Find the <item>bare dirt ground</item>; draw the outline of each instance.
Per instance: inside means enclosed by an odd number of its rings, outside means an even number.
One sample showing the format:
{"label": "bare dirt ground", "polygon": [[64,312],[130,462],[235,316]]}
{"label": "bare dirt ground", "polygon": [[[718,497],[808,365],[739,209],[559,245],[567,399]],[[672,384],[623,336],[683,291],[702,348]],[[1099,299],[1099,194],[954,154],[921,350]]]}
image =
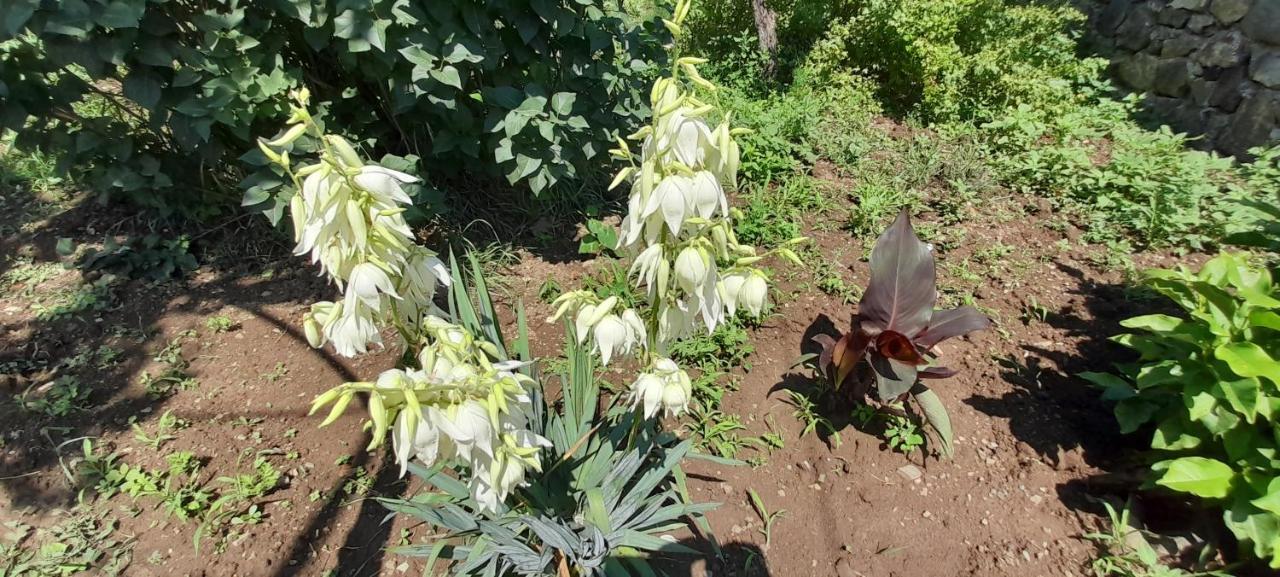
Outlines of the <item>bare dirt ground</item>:
{"label": "bare dirt ground", "polygon": [[[428,532],[400,521],[384,523],[385,511],[371,496],[411,494],[416,488],[398,479],[382,453],[369,454],[357,410],[322,430],[306,412],[313,396],[343,381],[369,378],[394,364],[396,350],[350,360],[309,348],[298,327],[308,304],[332,293],[303,261],[290,258],[277,240],[255,245],[232,233],[214,261],[183,281],[118,281],[83,311],[50,317],[47,310],[87,280],[79,270],[55,268],[57,238],[96,242],[129,212],[84,205],[33,217],[34,200],[7,198],[0,238],[0,273],[43,267],[47,273],[6,283],[0,307],[0,523],[49,528],[89,512],[114,526],[112,552],[122,555],[123,574],[145,576],[420,575],[422,565],[382,552],[385,547],[422,540]],[[752,334],[755,351],[724,383],[731,387],[722,410],[740,415],[749,435],[777,432],[786,447],[758,453],[758,466],[731,467],[695,461],[688,465],[695,499],[724,503],[709,519],[728,560],[674,563],[671,575],[874,576],[973,575],[1048,576],[1085,574],[1094,549],[1081,535],[1100,526],[1098,498],[1125,496],[1142,464],[1135,457],[1146,439],[1119,437],[1109,410],[1075,373],[1107,369],[1120,353],[1105,338],[1120,331],[1117,322],[1154,305],[1136,298],[1103,248],[1080,243],[1079,232],[1047,203],[1002,192],[972,208],[963,241],[941,252],[939,283],[948,299],[971,298],[998,321],[994,329],[945,344],[943,359],[960,373],[933,386],[950,409],[957,440],[952,461],[893,452],[876,436],[833,414],[842,443],[825,434],[802,435],[785,390],[810,391],[813,377],[792,364],[806,350],[821,314],[842,329],[854,307],[814,288],[810,272],[778,265],[777,309]],[[148,497],[84,498],[63,471],[81,457],[82,438],[130,465],[162,470],[165,454],[189,450],[201,460],[200,479],[217,489],[217,477],[248,471],[259,456],[283,473],[280,487],[257,501],[264,514],[259,523],[235,525],[193,547],[197,523],[183,522]],[[607,259],[560,258],[524,251],[519,262],[503,272],[498,293],[503,304],[523,300],[534,320],[551,312],[538,295],[547,279],[569,288],[608,265]],[[816,215],[803,225],[845,284],[862,287],[866,281],[865,244]],[[61,377],[74,377],[88,392],[64,416],[33,410],[30,405]],[[176,341],[193,383],[158,393],[144,383],[170,368],[159,353]],[[137,437],[132,424],[151,432],[166,411],[190,424],[158,449]],[[562,342],[559,326],[535,323],[534,353],[554,359]],[[766,545],[761,522],[747,500],[750,488],[772,509],[785,509]],[[1137,268],[1172,265],[1168,254],[1135,254]],[[236,326],[221,333],[205,324],[213,316],[227,316]],[[927,208],[918,217],[922,224],[935,218]]]}

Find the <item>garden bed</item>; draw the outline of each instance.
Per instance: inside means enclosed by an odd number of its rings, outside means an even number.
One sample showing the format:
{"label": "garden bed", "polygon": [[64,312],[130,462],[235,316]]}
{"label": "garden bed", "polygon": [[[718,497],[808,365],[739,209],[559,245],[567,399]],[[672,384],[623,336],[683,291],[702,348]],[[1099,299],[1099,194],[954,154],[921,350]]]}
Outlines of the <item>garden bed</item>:
{"label": "garden bed", "polygon": [[[36,527],[65,527],[74,516],[91,515],[109,530],[76,542],[126,560],[128,575],[418,575],[422,565],[384,552],[385,547],[426,540],[430,532],[401,518],[384,524],[385,509],[369,497],[413,493],[383,452],[369,454],[357,410],[322,430],[306,413],[314,396],[346,380],[370,379],[394,364],[396,350],[347,360],[309,347],[299,327],[308,304],[332,293],[305,263],[248,229],[225,236],[221,255],[182,282],[118,281],[71,308],[84,280],[80,271],[62,269],[54,247],[62,236],[95,242],[129,213],[33,200],[23,208],[55,206],[51,215],[9,209],[1,253],[19,256],[0,265],[9,281],[0,305],[0,360],[3,372],[0,520]],[[1094,556],[1095,546],[1082,536],[1105,525],[1100,499],[1124,497],[1143,467],[1132,459],[1145,439],[1120,437],[1109,409],[1076,373],[1107,369],[1125,354],[1104,339],[1119,331],[1118,321],[1153,306],[1131,291],[1113,250],[1081,242],[1081,232],[1049,202],[993,188],[963,208],[965,219],[939,237],[939,284],[943,302],[975,304],[997,321],[997,327],[943,345],[941,359],[960,373],[934,387],[951,411],[957,450],[952,460],[889,450],[874,422],[859,429],[844,416],[819,412],[838,427],[839,442],[821,427],[808,435],[788,392],[813,393],[815,380],[794,362],[807,351],[820,314],[845,329],[857,287],[866,286],[868,245],[823,217],[850,204],[848,183],[827,166],[815,188],[821,209],[800,218],[801,231],[814,239],[803,270],[784,265],[775,271],[777,307],[750,333],[754,351],[716,385],[728,388],[719,410],[742,421],[737,440],[774,433],[782,447],[743,444],[736,456],[753,464],[733,467],[695,460],[688,465],[694,500],[722,502],[709,521],[728,562],[682,561],[667,566],[673,575],[824,575],[1079,575]],[[65,475],[82,456],[82,438],[90,439],[99,458],[116,452],[117,462],[160,472],[174,452],[189,451],[202,463],[194,482],[221,497],[229,492],[217,477],[251,473],[260,457],[281,475],[276,489],[234,503],[236,521],[223,519],[194,547],[199,520],[181,521],[154,497],[94,497],[91,489],[75,508],[78,491]],[[592,259],[534,244],[514,249],[518,262],[493,265],[501,307],[523,301],[532,320],[534,354],[554,362],[563,339],[559,324],[548,324],[547,281],[569,288],[616,265],[606,255]],[[34,404],[61,378],[74,378],[82,393],[70,394],[64,410]],[[1174,264],[1168,253],[1131,254],[1136,269]],[[785,510],[766,533],[748,492],[754,490],[768,511]],[[939,223],[938,212],[926,201],[917,218],[920,229]],[[166,413],[187,423],[162,431]],[[26,544],[47,542],[53,534],[32,534]],[[710,553],[710,544],[690,537],[691,544]],[[622,372],[604,375],[617,385]]]}

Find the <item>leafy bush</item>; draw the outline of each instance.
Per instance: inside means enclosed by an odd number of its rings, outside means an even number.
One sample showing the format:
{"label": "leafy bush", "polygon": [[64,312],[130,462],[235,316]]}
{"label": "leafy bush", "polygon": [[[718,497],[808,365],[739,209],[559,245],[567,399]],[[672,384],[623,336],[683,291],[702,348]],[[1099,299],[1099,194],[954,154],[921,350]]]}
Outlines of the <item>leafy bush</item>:
{"label": "leafy bush", "polygon": [[124,0],[12,1],[0,8],[0,126],[19,131],[18,146],[63,151],[68,165],[87,166],[91,183],[105,192],[123,193],[149,205],[204,218],[226,207],[231,186],[242,176],[233,159],[242,155],[260,170],[248,179],[245,203],[278,219],[288,201],[274,196],[282,180],[254,149],[252,136],[283,123],[287,113],[285,93],[304,84],[314,88],[326,123],[368,147],[401,155],[418,154],[455,174],[458,169],[501,174],[538,192],[562,179],[578,177],[619,130],[628,131],[649,113],[644,89],[663,54],[661,25],[629,17],[615,1],[519,0],[439,2],[383,0],[347,1],[268,0],[264,2]]}
{"label": "leafy bush", "polygon": [[1115,414],[1123,433],[1131,433],[1154,424],[1152,447],[1161,459],[1152,466],[1157,486],[1199,497],[1225,508],[1224,521],[1238,539],[1251,545],[1252,554],[1280,568],[1280,434],[1280,360],[1280,294],[1269,271],[1250,265],[1242,255],[1222,254],[1207,262],[1197,274],[1183,269],[1148,271],[1146,283],[1185,310],[1183,317],[1157,314],[1129,318],[1120,324],[1142,332],[1118,335],[1113,340],[1138,352],[1137,362],[1118,365],[1120,376],[1090,372],[1081,375],[1104,388],[1105,399],[1116,401]]}
{"label": "leafy bush", "polygon": [[1014,3],[1003,0],[867,0],[848,18],[836,21],[808,55],[805,66],[820,74],[836,74],[848,69],[858,70],[878,80],[881,100],[898,114],[914,113],[927,121],[950,121],[992,117],[1009,105],[1019,103],[1050,103],[1069,98],[1071,85],[1095,77],[1106,64],[1102,59],[1078,59],[1075,52],[1076,37],[1086,17],[1072,7]]}
{"label": "leafy bush", "polygon": [[1088,211],[1088,225],[1093,241],[1118,239],[1123,233],[1136,237],[1143,245],[1202,248],[1221,236],[1224,217],[1219,201],[1225,196],[1230,178],[1231,160],[1187,148],[1187,135],[1173,133],[1166,127],[1156,131],[1144,130],[1127,118],[1133,109],[1133,101],[1118,101],[1103,97],[1082,105],[1043,111],[1024,105],[1009,110],[1006,116],[983,126],[991,141],[996,169],[1005,182],[1024,191],[1059,197]]}

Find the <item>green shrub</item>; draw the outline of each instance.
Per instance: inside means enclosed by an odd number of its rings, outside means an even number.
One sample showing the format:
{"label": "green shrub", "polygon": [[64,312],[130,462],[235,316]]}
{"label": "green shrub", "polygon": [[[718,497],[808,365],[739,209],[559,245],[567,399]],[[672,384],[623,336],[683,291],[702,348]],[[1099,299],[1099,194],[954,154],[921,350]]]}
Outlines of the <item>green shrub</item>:
{"label": "green shrub", "polygon": [[1046,104],[1069,98],[1072,85],[1096,77],[1105,65],[1105,60],[1076,57],[1076,37],[1086,18],[1074,8],[1015,3],[1004,0],[867,0],[860,3],[851,17],[835,22],[808,55],[806,65],[823,75],[854,69],[878,80],[880,98],[897,114],[914,114],[929,122],[989,118],[1013,103]]}
{"label": "green shrub", "polygon": [[1184,317],[1156,314],[1129,318],[1120,324],[1142,332],[1117,336],[1114,340],[1138,352],[1138,362],[1118,365],[1121,376],[1091,372],[1082,376],[1105,388],[1104,398],[1117,402],[1114,412],[1123,432],[1130,433],[1154,424],[1152,447],[1161,459],[1153,465],[1156,485],[1200,497],[1225,508],[1224,521],[1238,539],[1251,545],[1253,554],[1280,568],[1280,417],[1280,313],[1280,294],[1268,270],[1252,266],[1241,255],[1223,254],[1207,262],[1197,274],[1184,269],[1148,271],[1146,283],[1185,310]]}
{"label": "green shrub", "polygon": [[462,0],[455,2],[364,0],[165,1],[157,0],[13,0],[0,6],[0,126],[19,131],[19,147],[63,151],[67,165],[88,166],[89,182],[102,191],[125,194],[145,204],[204,218],[226,206],[233,186],[243,175],[234,160],[241,155],[259,170],[249,177],[244,204],[278,218],[286,200],[274,197],[281,184],[254,146],[252,137],[284,122],[288,90],[310,86],[328,124],[377,152],[421,156],[447,177],[463,170],[502,175],[537,192],[580,173],[602,154],[618,130],[628,131],[648,114],[646,89],[654,63],[664,60],[661,25],[629,16],[614,0]]}
{"label": "green shrub", "polygon": [[1134,102],[1103,98],[1091,103],[1043,111],[1024,105],[1009,110],[1004,117],[983,126],[994,153],[995,169],[1006,184],[1029,192],[1055,197],[1080,208],[1086,215],[1091,241],[1109,241],[1132,235],[1143,245],[1203,248],[1220,238],[1225,217],[1219,201],[1225,197],[1233,168],[1230,160],[1187,148],[1187,135],[1173,133],[1166,127],[1154,132],[1141,128],[1128,119]]}

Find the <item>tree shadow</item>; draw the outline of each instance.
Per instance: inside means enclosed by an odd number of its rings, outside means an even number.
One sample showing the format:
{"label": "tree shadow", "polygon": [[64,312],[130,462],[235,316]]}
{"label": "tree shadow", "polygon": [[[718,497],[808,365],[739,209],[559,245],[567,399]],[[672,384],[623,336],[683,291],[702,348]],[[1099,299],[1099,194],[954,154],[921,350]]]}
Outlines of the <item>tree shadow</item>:
{"label": "tree shadow", "polygon": [[756,544],[743,541],[735,541],[719,544],[703,536],[681,539],[678,544],[698,551],[702,554],[697,557],[673,554],[659,558],[654,564],[660,572],[668,577],[766,577],[772,577],[765,552]]}
{"label": "tree shadow", "polygon": [[1141,482],[1145,464],[1141,458],[1148,446],[1142,435],[1121,436],[1112,411],[1100,398],[1102,392],[1078,376],[1082,371],[1111,372],[1116,363],[1133,359],[1133,352],[1111,341],[1109,337],[1126,331],[1119,323],[1128,317],[1170,310],[1170,305],[1148,298],[1149,294],[1132,286],[1098,281],[1070,265],[1058,263],[1058,268],[1076,281],[1069,293],[1077,304],[1064,306],[1046,316],[1045,321],[1071,341],[1066,350],[1054,350],[1038,344],[1022,344],[1023,358],[1007,357],[998,359],[1001,377],[1013,390],[998,397],[972,396],[963,401],[986,415],[1007,420],[1014,438],[1030,447],[1040,458],[1059,470],[1085,472],[1088,467],[1109,471],[1085,481],[1065,483],[1058,487],[1059,498],[1070,507],[1100,514],[1104,511],[1092,495],[1109,487],[1136,487]]}

